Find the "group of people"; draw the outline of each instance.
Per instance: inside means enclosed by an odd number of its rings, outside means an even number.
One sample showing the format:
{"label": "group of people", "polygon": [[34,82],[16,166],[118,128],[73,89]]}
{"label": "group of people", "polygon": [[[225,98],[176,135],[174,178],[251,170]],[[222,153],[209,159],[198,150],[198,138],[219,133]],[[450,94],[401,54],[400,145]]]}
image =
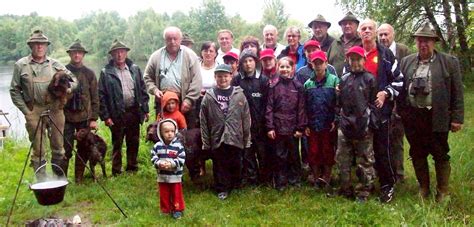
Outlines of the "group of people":
{"label": "group of people", "polygon": [[[463,123],[463,89],[458,58],[438,51],[434,47],[438,37],[427,22],[415,32],[416,53],[411,54],[406,46],[394,41],[394,28],[388,24],[379,25],[371,19],[360,21],[349,11],[339,22],[343,34],[336,39],[326,33],[331,24],[320,14],[308,24],[314,33],[310,39],[301,44],[301,30],[293,25],[285,30],[286,46],[278,43],[278,29],[270,24],[263,28],[263,44],[256,37],[248,36],[243,39],[239,50],[233,47],[233,33],[225,28],[217,33],[217,44],[212,41],[203,42],[199,55],[186,46],[195,43],[176,27],[167,27],[162,34],[166,45],[152,53],[143,72],[127,56],[130,47],[115,39],[109,51],[112,60],[101,70],[99,79],[82,61],[87,51],[77,40],[67,50],[72,61],[65,67],[45,54],[50,40],[40,31],[35,31],[27,41],[32,53],[16,62],[10,91],[13,102],[24,113],[30,140],[33,144],[32,165],[35,170],[46,161],[38,140],[46,127],[36,132],[35,127],[45,110],[50,110],[49,114],[59,130],[51,130],[52,161],[67,171],[72,149],[74,131],[83,128],[96,129],[99,116],[112,131],[112,175],[122,174],[122,145],[125,137],[127,160],[125,171],[132,172],[137,171],[140,124],[149,119],[149,95],[154,96],[156,114],[159,121],[157,132],[159,140],[151,149],[151,161],[157,169],[161,211],[180,219],[185,208],[181,184],[187,149],[180,135],[184,130],[199,129],[202,145],[199,152],[212,159],[215,190],[219,199],[226,199],[232,190],[247,185],[268,184],[283,192],[289,185],[300,187],[304,169],[310,169],[308,179],[318,189],[328,190],[332,195],[332,171],[336,166],[339,171],[339,188],[337,194],[364,202],[374,190],[374,181],[378,177],[380,188],[380,202],[389,202],[393,199],[396,183],[404,181],[403,160],[403,138],[405,134],[410,146],[410,153],[422,199],[430,196],[430,184],[427,158],[430,153],[435,161],[437,186],[436,201],[442,201],[447,194],[450,171],[448,133],[459,131]],[[47,90],[47,85],[57,71],[65,71],[71,78],[70,100],[63,108],[54,101],[45,101],[43,97]],[[192,180],[203,173],[188,167]],[[352,167],[356,167],[357,183],[352,185]]]}

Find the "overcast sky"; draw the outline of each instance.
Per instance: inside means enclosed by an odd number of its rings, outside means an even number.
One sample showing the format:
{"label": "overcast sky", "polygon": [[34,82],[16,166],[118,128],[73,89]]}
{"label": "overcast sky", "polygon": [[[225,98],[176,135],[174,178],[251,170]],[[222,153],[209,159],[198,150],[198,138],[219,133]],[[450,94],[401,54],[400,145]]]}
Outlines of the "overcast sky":
{"label": "overcast sky", "polygon": [[[92,11],[102,10],[105,11],[117,11],[122,17],[127,18],[138,11],[152,8],[157,12],[161,13],[166,12],[170,14],[176,11],[188,12],[192,8],[197,8],[202,4],[202,0],[127,0],[77,0],[73,1],[69,0],[10,0],[1,3],[0,11],[0,15],[8,14],[21,15],[27,15],[32,12],[36,12],[41,16],[46,16],[59,17],[71,21],[80,17]],[[318,1],[304,0],[282,0],[285,6],[285,9],[291,18],[306,24],[316,17],[317,14],[322,14],[328,21],[332,23],[330,30],[340,30],[337,23],[344,15],[341,7],[335,4],[335,0]],[[227,15],[232,16],[238,13],[245,20],[249,22],[255,22],[260,20],[264,5],[264,0],[220,0],[225,7]]]}

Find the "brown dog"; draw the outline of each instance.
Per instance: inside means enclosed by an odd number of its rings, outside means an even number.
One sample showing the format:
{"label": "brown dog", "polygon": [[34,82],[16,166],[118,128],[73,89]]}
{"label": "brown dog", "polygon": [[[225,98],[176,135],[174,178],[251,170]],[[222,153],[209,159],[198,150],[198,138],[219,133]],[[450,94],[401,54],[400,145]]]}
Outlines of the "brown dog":
{"label": "brown dog", "polygon": [[55,100],[59,100],[59,103],[62,108],[66,104],[69,97],[70,90],[69,90],[71,86],[70,83],[72,80],[68,74],[67,74],[62,70],[55,73],[49,85],[48,86],[48,92],[46,95],[46,100],[47,102],[51,102]]}
{"label": "brown dog", "polygon": [[[90,129],[86,128],[85,129],[81,129],[76,133],[77,147],[77,153],[75,161],[75,179],[76,183],[81,183],[83,179],[83,176],[85,168],[85,164],[89,161],[90,169],[91,169],[94,180],[96,180],[95,169],[95,164],[100,163],[102,171],[103,177],[107,177],[105,169],[105,162],[104,158],[106,154],[107,148],[106,142],[99,136],[91,131]],[[82,158],[82,161],[79,159]]]}
{"label": "brown dog", "polygon": [[159,141],[158,132],[158,121],[156,121],[148,125],[147,129],[146,138],[146,142],[150,141],[154,143],[157,143]]}

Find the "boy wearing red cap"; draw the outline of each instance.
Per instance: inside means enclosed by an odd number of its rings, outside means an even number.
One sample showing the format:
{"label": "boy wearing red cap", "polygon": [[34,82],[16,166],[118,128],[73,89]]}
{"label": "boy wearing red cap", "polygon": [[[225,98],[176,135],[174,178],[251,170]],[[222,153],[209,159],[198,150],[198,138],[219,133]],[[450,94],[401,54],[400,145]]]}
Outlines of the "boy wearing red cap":
{"label": "boy wearing red cap", "polygon": [[310,56],[310,60],[314,72],[304,85],[305,91],[305,106],[307,115],[308,123],[306,130],[306,134],[308,137],[309,148],[308,157],[308,162],[311,168],[315,181],[316,188],[325,188],[329,187],[332,167],[335,163],[335,147],[332,135],[336,129],[335,120],[336,96],[336,88],[339,83],[339,78],[335,75],[331,73],[327,69],[328,64],[326,54],[319,50],[314,52]]}
{"label": "boy wearing red cap", "polygon": [[[375,102],[377,91],[377,83],[375,77],[364,70],[365,58],[363,47],[356,46],[349,49],[346,54],[346,58],[350,65],[350,71],[342,76],[338,89],[338,96],[337,100],[339,109],[338,114],[339,121],[338,142],[338,148],[336,154],[336,159],[340,172],[340,186],[339,193],[346,197],[351,197],[355,194],[357,201],[362,202],[366,201],[373,187],[375,177],[373,143],[373,134],[371,128],[371,124],[376,116],[374,116]],[[351,177],[351,168],[355,157],[359,180],[354,189],[352,188]]]}

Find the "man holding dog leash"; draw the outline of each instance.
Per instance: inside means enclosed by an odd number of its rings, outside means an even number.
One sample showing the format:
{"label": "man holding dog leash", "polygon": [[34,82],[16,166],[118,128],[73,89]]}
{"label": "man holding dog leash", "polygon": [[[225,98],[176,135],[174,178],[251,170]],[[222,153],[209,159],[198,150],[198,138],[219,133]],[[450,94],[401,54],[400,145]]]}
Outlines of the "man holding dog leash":
{"label": "man holding dog leash", "polygon": [[[66,51],[70,57],[70,63],[66,65],[66,68],[72,72],[76,77],[78,81],[78,86],[65,106],[64,111],[65,118],[64,135],[64,145],[66,160],[64,167],[64,171],[67,175],[68,171],[69,159],[73,156],[72,152],[74,144],[75,133],[83,128],[98,129],[97,122],[99,114],[99,107],[98,84],[95,72],[83,64],[83,59],[88,52],[81,44],[80,40],[76,40]],[[79,168],[77,167],[84,164],[76,155],[75,167],[75,178],[78,183],[78,177],[83,175],[84,168]],[[78,170],[82,170],[82,172],[78,172]]]}
{"label": "man holding dog leash", "polygon": [[[61,102],[59,99],[48,100],[46,97],[48,94],[48,86],[54,78],[55,74],[60,71],[65,71],[70,78],[68,93],[76,86],[75,77],[60,63],[56,60],[46,56],[47,52],[48,46],[51,43],[41,30],[35,30],[27,41],[27,43],[31,50],[31,55],[22,58],[15,63],[13,75],[10,87],[10,94],[12,101],[20,110],[25,115],[26,123],[26,128],[28,132],[30,141],[32,142],[33,152],[31,156],[31,165],[36,172],[46,161],[45,157],[46,150],[41,147],[46,136],[45,132],[49,125],[49,138],[52,155],[52,163],[58,165],[63,169],[66,164],[66,158],[63,146],[63,134],[65,118]],[[45,177],[45,168],[41,168],[37,175],[38,180]],[[40,120],[47,114],[50,121],[42,122],[41,128],[38,128]],[[58,176],[62,176],[62,171],[57,168],[53,168],[53,172]]]}

